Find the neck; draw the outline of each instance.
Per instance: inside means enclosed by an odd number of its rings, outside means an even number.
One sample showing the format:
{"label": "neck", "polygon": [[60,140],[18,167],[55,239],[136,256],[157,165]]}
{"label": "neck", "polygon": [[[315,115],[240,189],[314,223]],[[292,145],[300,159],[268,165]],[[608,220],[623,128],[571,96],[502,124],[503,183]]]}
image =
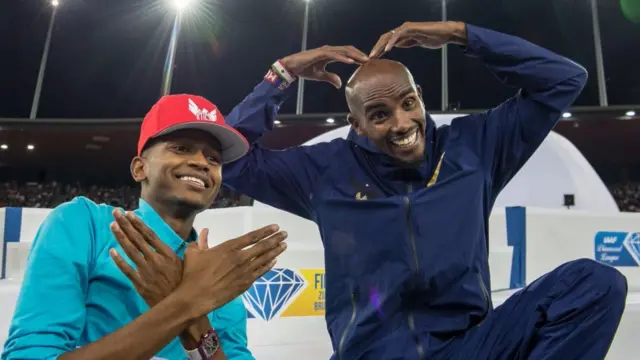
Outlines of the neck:
{"label": "neck", "polygon": [[194,221],[198,211],[179,204],[167,204],[166,202],[162,202],[148,196],[143,196],[142,199],[146,201],[158,214],[183,240],[187,241],[192,230]]}

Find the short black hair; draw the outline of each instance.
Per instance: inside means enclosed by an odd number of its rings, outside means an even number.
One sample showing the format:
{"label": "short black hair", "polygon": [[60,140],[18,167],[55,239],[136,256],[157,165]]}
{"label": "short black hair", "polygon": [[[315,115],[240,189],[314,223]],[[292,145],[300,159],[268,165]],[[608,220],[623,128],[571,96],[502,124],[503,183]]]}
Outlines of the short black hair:
{"label": "short black hair", "polygon": [[158,143],[162,141],[162,138],[160,137],[156,137],[148,140],[143,147],[140,153],[140,155],[144,155],[149,149]]}

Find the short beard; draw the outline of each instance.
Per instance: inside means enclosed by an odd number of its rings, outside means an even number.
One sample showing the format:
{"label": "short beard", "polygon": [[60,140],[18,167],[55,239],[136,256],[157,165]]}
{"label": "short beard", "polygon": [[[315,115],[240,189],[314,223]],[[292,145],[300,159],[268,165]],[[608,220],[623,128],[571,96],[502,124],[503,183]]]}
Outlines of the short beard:
{"label": "short beard", "polygon": [[411,161],[406,161],[395,158],[394,159],[397,166],[402,168],[411,169],[415,169],[420,167],[424,160],[424,156],[423,156]]}
{"label": "short beard", "polygon": [[168,201],[175,217],[182,219],[187,219],[191,217],[208,209],[211,205],[202,207],[204,206],[201,204],[197,204],[178,198],[169,198]]}

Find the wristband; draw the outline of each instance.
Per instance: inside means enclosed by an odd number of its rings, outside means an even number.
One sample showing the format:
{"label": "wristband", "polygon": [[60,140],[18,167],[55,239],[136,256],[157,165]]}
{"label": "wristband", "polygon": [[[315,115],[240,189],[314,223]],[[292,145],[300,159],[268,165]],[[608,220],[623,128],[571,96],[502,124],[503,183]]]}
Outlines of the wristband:
{"label": "wristband", "polygon": [[280,59],[272,65],[272,69],[285,81],[289,83],[293,83],[295,81],[295,77],[286,69]]}
{"label": "wristband", "polygon": [[275,85],[280,89],[283,90],[287,88],[295,81],[295,77],[288,71],[286,69],[280,61],[276,61],[271,67],[267,73],[264,78],[266,81]]}

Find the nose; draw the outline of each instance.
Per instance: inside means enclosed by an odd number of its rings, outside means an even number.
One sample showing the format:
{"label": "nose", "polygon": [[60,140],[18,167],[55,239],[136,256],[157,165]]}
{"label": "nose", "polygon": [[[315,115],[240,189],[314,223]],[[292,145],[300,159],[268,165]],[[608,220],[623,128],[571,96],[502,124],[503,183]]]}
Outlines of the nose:
{"label": "nose", "polygon": [[195,168],[202,171],[208,172],[210,167],[210,165],[206,155],[201,151],[197,151],[192,154],[191,155],[188,160],[187,163],[190,167]]}
{"label": "nose", "polygon": [[398,133],[402,133],[410,131],[414,126],[414,122],[409,115],[409,113],[404,111],[397,111],[395,114],[392,125],[392,131]]}

